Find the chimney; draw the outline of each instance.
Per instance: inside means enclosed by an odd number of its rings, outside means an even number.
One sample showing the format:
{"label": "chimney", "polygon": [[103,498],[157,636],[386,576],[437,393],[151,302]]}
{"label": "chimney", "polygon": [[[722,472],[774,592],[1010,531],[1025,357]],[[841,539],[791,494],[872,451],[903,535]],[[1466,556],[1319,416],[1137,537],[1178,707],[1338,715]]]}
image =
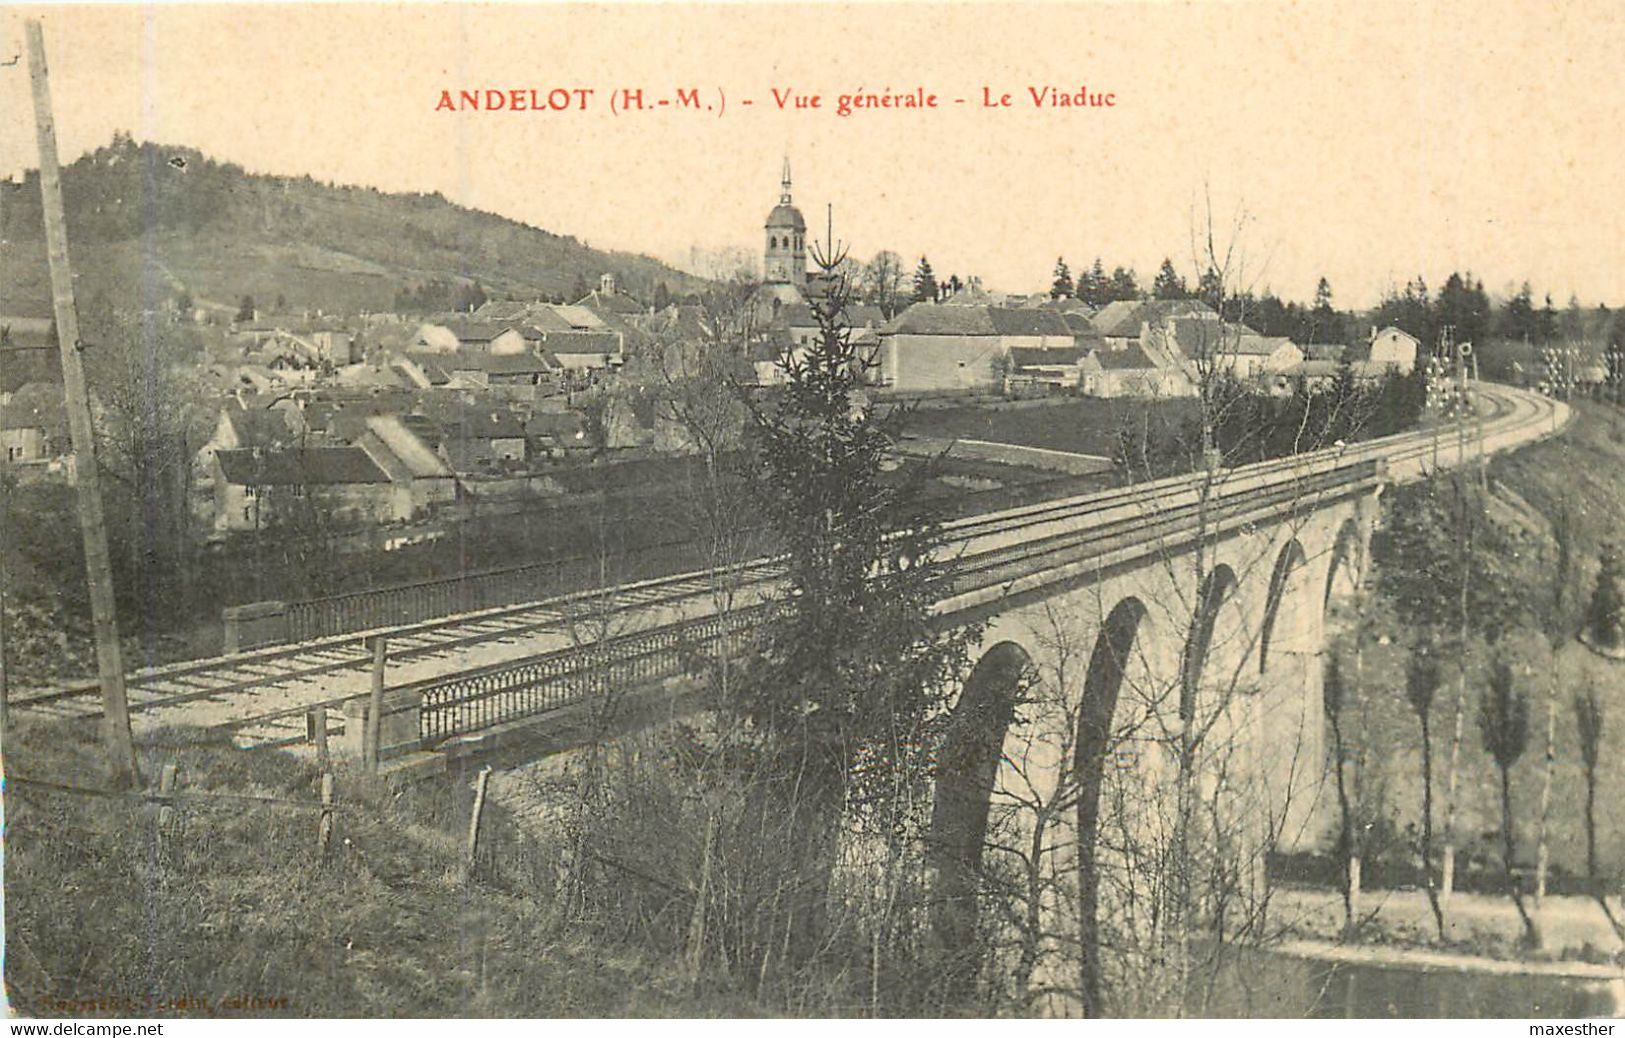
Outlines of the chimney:
{"label": "chimney", "polygon": [[616,290],[616,279],[614,274],[606,272],[600,277],[599,289],[600,293],[606,296],[611,296],[615,294]]}

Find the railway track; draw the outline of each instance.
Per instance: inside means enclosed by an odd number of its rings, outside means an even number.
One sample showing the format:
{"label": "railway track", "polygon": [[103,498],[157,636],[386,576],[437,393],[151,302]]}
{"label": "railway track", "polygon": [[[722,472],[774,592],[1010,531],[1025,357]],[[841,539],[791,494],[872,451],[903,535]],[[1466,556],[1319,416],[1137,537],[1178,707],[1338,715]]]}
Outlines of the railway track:
{"label": "railway track", "polygon": [[[624,631],[674,623],[707,613],[720,584],[728,584],[736,604],[748,605],[769,597],[777,584],[778,562],[770,557],[716,571],[696,571],[546,600],[137,671],[127,677],[131,711],[143,727],[196,723],[231,729],[247,744],[271,745],[302,740],[307,709],[336,705],[366,692],[372,664],[371,637],[386,638],[392,688],[557,653]],[[1236,520],[1375,478],[1377,465],[1386,466],[1388,479],[1405,481],[1465,458],[1462,443],[1427,432],[1411,433],[1203,474],[1189,474],[959,519],[944,524],[944,537],[963,570],[955,586],[993,586],[1018,570],[1092,550],[1124,549],[1138,540],[1154,544],[1196,522]],[[1482,444],[1489,451],[1529,439],[1532,431],[1556,425],[1556,403],[1500,387],[1480,387]],[[84,684],[14,701],[12,707],[43,716],[82,720],[100,716],[99,688]],[[1479,435],[1465,444],[1465,454],[1477,453]],[[1218,509],[1205,516],[1195,514],[1202,507]]]}

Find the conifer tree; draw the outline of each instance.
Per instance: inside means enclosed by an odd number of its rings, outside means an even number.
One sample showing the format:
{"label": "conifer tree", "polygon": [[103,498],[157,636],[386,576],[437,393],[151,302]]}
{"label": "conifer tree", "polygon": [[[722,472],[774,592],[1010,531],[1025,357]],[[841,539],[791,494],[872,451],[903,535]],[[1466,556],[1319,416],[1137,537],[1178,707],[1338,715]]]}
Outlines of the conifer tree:
{"label": "conifer tree", "polygon": [[1059,299],[1068,298],[1074,295],[1075,287],[1069,268],[1063,257],[1058,257],[1054,271],[1050,295],[1052,299]]}
{"label": "conifer tree", "polygon": [[[762,650],[743,681],[741,710],[757,734],[761,776],[782,798],[777,810],[790,822],[810,900],[797,908],[810,918],[830,909],[818,896],[833,866],[835,833],[878,822],[886,839],[924,835],[909,827],[924,824],[905,805],[930,801],[923,791],[930,775],[931,723],[945,711],[947,694],[963,675],[976,628],[942,632],[933,622],[931,607],[944,593],[951,567],[934,561],[940,530],[923,505],[919,477],[897,483],[884,473],[906,415],[869,406],[861,393],[872,358],[851,339],[846,313],[851,291],[832,256],[812,256],[827,278],[811,304],[819,334],[802,356],[785,355],[786,382],[781,395],[752,407],[751,436],[759,471],[760,507],[786,553],[786,593]],[[818,925],[808,918],[802,951],[816,946]],[[867,805],[856,819],[847,812],[852,804]]]}
{"label": "conifer tree", "polygon": [[1165,258],[1154,280],[1152,292],[1154,298],[1161,300],[1174,300],[1188,298],[1189,294],[1184,279],[1173,266],[1171,259]]}
{"label": "conifer tree", "polygon": [[923,254],[916,269],[914,280],[914,302],[936,301],[939,296],[939,286],[929,261]]}
{"label": "conifer tree", "polygon": [[1605,650],[1617,650],[1625,647],[1625,590],[1622,586],[1623,571],[1617,546],[1611,543],[1604,545],[1601,551],[1601,565],[1586,614],[1585,627],[1586,636],[1592,645]]}

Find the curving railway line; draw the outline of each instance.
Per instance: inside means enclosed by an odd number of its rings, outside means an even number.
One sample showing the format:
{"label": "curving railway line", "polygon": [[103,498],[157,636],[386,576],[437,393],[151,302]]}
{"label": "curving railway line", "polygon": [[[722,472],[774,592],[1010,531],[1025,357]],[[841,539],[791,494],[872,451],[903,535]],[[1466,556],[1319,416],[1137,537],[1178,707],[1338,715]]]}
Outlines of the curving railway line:
{"label": "curving railway line", "polygon": [[[776,559],[762,559],[721,570],[698,571],[518,605],[135,671],[127,677],[131,710],[139,726],[200,725],[231,730],[244,745],[280,745],[303,741],[308,710],[337,707],[368,692],[374,636],[387,639],[389,686],[451,691],[449,703],[479,698],[481,691],[456,698],[459,676],[476,675],[488,686],[490,675],[527,667],[567,676],[583,668],[567,661],[600,640],[645,641],[712,616],[724,588],[735,610],[770,600],[779,580]],[[1019,580],[1041,580],[1046,572],[1082,562],[1098,565],[1170,544],[1170,539],[1259,522],[1322,496],[1357,493],[1384,481],[1403,482],[1550,434],[1568,420],[1566,406],[1505,386],[1476,385],[1478,416],[1467,433],[1421,431],[1213,472],[1190,474],[958,519],[944,525],[948,553],[959,557],[955,599],[997,594]],[[100,716],[98,688],[89,683],[15,701],[12,708],[62,719]],[[468,726],[458,724],[424,734],[450,735]]]}

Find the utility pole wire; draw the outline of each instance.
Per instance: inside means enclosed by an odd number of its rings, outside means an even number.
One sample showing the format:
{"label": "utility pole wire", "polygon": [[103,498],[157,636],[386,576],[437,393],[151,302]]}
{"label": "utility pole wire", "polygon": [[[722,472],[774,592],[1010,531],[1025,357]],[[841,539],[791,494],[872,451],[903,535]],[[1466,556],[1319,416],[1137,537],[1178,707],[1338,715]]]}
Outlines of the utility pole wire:
{"label": "utility pole wire", "polygon": [[55,131],[41,22],[31,19],[26,27],[40,166],[41,197],[51,285],[73,454],[73,479],[84,546],[100,685],[103,697],[103,730],[110,779],[117,789],[136,785],[139,773],[133,746],[115,599],[92,424],[73,289]]}

